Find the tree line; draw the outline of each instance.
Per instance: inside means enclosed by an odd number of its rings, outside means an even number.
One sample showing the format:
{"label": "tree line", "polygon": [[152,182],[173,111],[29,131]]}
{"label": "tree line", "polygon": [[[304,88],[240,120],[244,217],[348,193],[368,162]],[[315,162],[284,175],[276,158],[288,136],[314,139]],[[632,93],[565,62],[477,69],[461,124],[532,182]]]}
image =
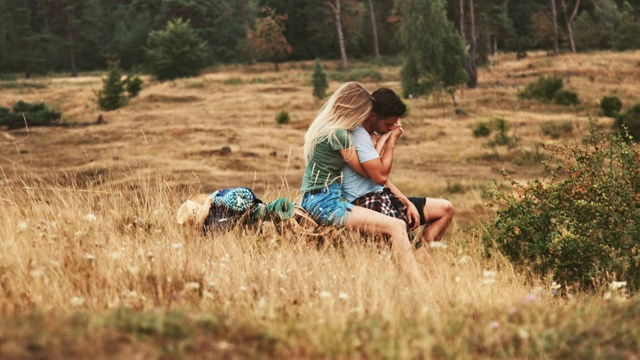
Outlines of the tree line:
{"label": "tree line", "polygon": [[[27,77],[34,73],[69,72],[74,76],[80,71],[102,70],[115,60],[126,70],[143,70],[148,67],[154,33],[166,29],[169,23],[180,19],[188,24],[201,43],[204,65],[211,66],[224,63],[279,62],[292,60],[325,59],[340,59],[342,67],[349,67],[349,59],[370,59],[403,54],[405,75],[417,79],[416,88],[432,86],[434,82],[420,68],[443,67],[434,71],[459,83],[462,77],[457,69],[447,69],[450,64],[462,64],[469,87],[474,85],[476,66],[494,61],[497,50],[516,52],[521,56],[532,50],[546,50],[551,54],[604,49],[623,50],[640,48],[640,0],[284,0],[0,0],[0,73],[22,73]],[[441,85],[448,83],[440,78]]]}

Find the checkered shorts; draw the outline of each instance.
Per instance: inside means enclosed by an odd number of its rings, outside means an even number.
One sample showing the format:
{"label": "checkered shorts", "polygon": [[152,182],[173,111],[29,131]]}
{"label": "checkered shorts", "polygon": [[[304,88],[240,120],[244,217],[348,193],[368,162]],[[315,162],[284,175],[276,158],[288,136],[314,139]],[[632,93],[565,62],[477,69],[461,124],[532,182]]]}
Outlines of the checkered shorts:
{"label": "checkered shorts", "polygon": [[407,214],[407,208],[405,204],[391,192],[392,191],[385,187],[383,191],[367,193],[351,202],[355,205],[376,211],[385,215],[400,219],[404,221],[406,225],[409,238],[412,239],[412,235],[411,228]]}

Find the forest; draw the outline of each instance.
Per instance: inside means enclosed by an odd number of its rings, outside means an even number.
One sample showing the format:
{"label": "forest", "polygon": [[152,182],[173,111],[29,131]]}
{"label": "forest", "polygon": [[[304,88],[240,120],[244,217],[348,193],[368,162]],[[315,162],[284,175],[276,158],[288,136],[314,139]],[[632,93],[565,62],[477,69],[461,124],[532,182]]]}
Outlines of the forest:
{"label": "forest", "polygon": [[[420,10],[427,5],[442,12],[450,24],[447,31],[454,31],[480,64],[491,61],[497,52],[515,52],[522,56],[533,50],[545,50],[551,55],[563,52],[581,52],[597,50],[627,50],[640,48],[640,0],[490,0],[484,1],[458,0],[207,0],[1,0],[0,5],[0,74],[20,74],[27,78],[34,74],[69,73],[74,77],[81,71],[105,70],[110,62],[117,60],[126,71],[145,72],[149,67],[149,50],[153,45],[153,33],[165,29],[170,21],[185,21],[193,29],[203,48],[202,67],[209,67],[232,63],[249,64],[258,61],[281,62],[319,58],[324,60],[341,59],[342,67],[347,67],[349,59],[367,60],[394,57],[409,51],[400,33],[403,24],[413,18],[422,19],[440,28],[440,18],[434,18]],[[258,45],[261,40],[267,40],[275,38],[276,48],[266,49]]]}

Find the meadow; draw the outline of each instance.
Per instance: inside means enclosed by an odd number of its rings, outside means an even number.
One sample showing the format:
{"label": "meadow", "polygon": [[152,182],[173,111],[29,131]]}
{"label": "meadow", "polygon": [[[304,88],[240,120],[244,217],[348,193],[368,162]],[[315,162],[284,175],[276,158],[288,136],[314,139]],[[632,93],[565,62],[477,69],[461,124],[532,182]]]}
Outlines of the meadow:
{"label": "meadow", "polygon": [[[550,141],[579,142],[592,125],[609,132],[613,120],[600,115],[599,102],[604,95],[618,95],[625,108],[639,102],[640,51],[623,53],[603,52],[552,57],[535,52],[519,61],[514,54],[501,54],[495,65],[480,68],[478,89],[458,88],[455,107],[448,94],[406,99],[410,114],[403,121],[406,133],[398,142],[391,179],[407,196],[445,197],[453,202],[457,214],[440,247],[432,249],[433,272],[424,271],[426,284],[415,284],[398,270],[387,247],[353,232],[337,231],[320,245],[316,237],[278,231],[269,223],[206,238],[176,224],[176,210],[189,196],[226,187],[249,186],[264,202],[284,197],[297,202],[304,166],[301,148],[305,131],[323,102],[312,97],[312,62],[285,63],[277,73],[270,64],[212,68],[198,77],[160,83],[146,77],[142,92],[124,108],[104,113],[97,108],[95,92],[101,88],[103,73],[0,81],[0,106],[10,107],[16,101],[43,102],[63,112],[63,126],[0,129],[0,359],[50,358],[54,359],[115,358],[163,359],[184,358],[272,358],[599,359],[637,359],[640,352],[640,301],[615,284],[603,284],[593,292],[566,291],[562,297],[552,279],[538,279],[515,268],[500,255],[487,258],[477,229],[490,225],[494,209],[485,204],[484,191],[491,182],[508,189],[501,174],[503,170],[522,183],[546,175],[540,162],[548,157],[542,145]],[[381,63],[353,62],[350,70],[338,70],[338,63],[324,62],[332,92],[344,81],[360,80],[371,92],[382,85],[401,92],[398,62]],[[580,96],[580,105],[566,106],[517,99],[518,91],[541,76],[556,76]],[[490,146],[491,138],[474,137],[474,128],[503,118],[510,146]],[[278,124],[274,118],[284,109],[291,115],[289,124]],[[95,124],[101,113],[106,123]],[[456,115],[456,106],[467,114]]]}

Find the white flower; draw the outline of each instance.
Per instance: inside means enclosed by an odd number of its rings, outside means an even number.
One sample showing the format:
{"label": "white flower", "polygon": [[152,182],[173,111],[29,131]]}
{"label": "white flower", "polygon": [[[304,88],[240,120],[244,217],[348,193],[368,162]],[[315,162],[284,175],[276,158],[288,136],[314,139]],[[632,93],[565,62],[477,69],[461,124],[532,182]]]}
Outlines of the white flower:
{"label": "white flower", "polygon": [[319,296],[322,298],[331,298],[332,296],[330,292],[326,291],[323,291],[319,293]]}
{"label": "white flower", "polygon": [[85,259],[89,260],[90,261],[95,260],[95,255],[88,253],[85,254]]}
{"label": "white flower", "polygon": [[497,321],[491,321],[488,325],[489,328],[492,329],[496,329],[500,327],[500,323]]}
{"label": "white flower", "polygon": [[20,221],[18,224],[18,231],[23,231],[27,229],[28,227],[28,223],[25,221]]}
{"label": "white flower", "polygon": [[80,306],[84,303],[84,299],[81,297],[74,297],[70,299],[70,304],[74,306]]}
{"label": "white flower", "polygon": [[183,247],[183,244],[181,243],[174,243],[170,246],[174,249],[179,249]]}
{"label": "white flower", "polygon": [[525,340],[529,338],[529,332],[525,329],[521,327],[521,328],[518,329],[518,335],[521,339]]}
{"label": "white flower", "polygon": [[446,245],[439,241],[433,241],[429,243],[429,247],[433,249],[442,249],[447,248],[447,245]]}
{"label": "white flower", "polygon": [[88,214],[87,214],[85,218],[87,219],[87,220],[92,222],[97,220],[97,218],[94,214],[90,213]]}
{"label": "white flower", "polygon": [[185,284],[184,289],[187,290],[196,290],[200,288],[200,284],[197,282],[189,282]]}
{"label": "white flower", "polygon": [[461,277],[457,276],[455,279],[455,282],[460,282],[461,281]]}
{"label": "white flower", "polygon": [[347,300],[349,299],[349,295],[343,292],[340,292],[338,296],[340,299]]}
{"label": "white flower", "polygon": [[488,278],[483,280],[483,284],[485,284],[486,285],[495,283],[497,281],[493,278]]}
{"label": "white flower", "polygon": [[611,290],[615,290],[626,287],[627,283],[626,281],[615,281],[611,283],[610,288]]}
{"label": "white flower", "polygon": [[495,278],[496,274],[496,272],[495,271],[485,270],[483,272],[483,276],[486,278]]}

